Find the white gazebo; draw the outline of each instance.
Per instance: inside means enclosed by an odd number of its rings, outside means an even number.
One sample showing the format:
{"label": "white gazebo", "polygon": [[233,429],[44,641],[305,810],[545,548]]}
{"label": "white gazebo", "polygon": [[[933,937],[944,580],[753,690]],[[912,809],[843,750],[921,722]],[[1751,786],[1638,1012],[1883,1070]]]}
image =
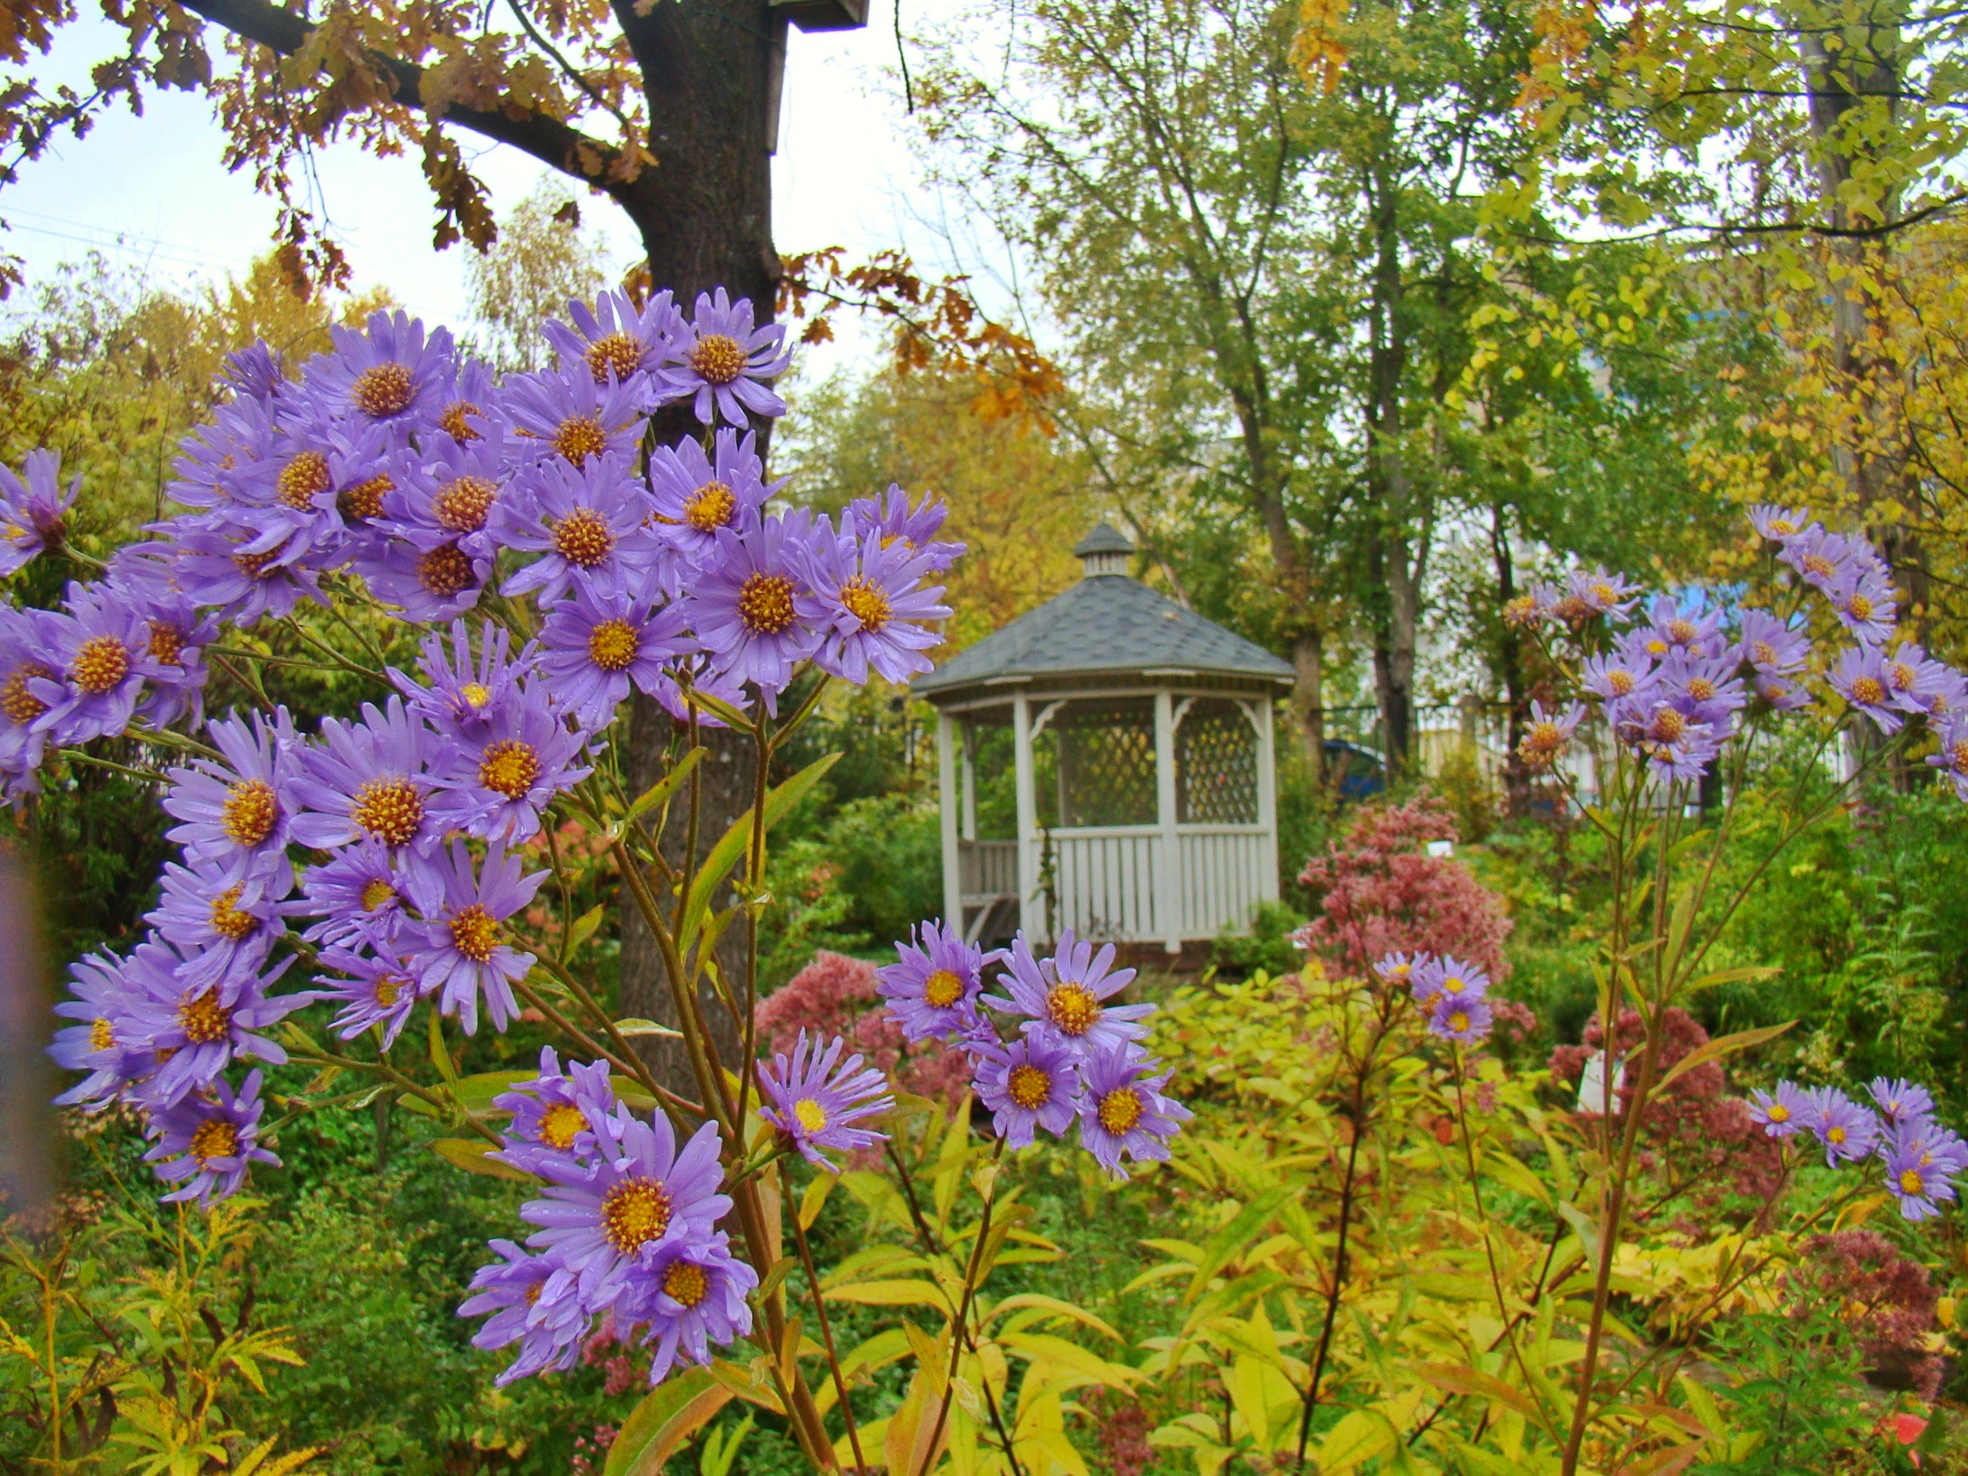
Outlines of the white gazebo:
{"label": "white gazebo", "polygon": [[1074,548],[1084,570],[1082,581],[917,681],[913,689],[938,707],[945,915],[973,939],[996,940],[1018,928],[1046,938],[1069,926],[1083,937],[1181,950],[1182,943],[1248,927],[1256,904],[1278,896],[1272,703],[1294,680],[1290,664],[1147,587],[1129,575],[1133,546],[1104,523]]}

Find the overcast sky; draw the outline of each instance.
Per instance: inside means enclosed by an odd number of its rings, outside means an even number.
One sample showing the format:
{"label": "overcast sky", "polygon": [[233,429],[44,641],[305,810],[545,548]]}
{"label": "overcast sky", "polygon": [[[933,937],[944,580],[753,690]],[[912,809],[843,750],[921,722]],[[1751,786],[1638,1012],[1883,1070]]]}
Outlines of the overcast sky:
{"label": "overcast sky", "polygon": [[[228,174],[220,162],[224,139],[203,96],[152,91],[140,120],[119,107],[80,142],[65,137],[0,197],[0,212],[12,226],[0,244],[25,260],[30,283],[97,247],[166,287],[241,272],[269,245],[276,207],[254,191],[249,173]],[[869,26],[859,31],[791,36],[774,177],[775,239],[782,252],[840,244],[854,255],[901,243],[925,266],[944,266],[936,236],[911,219],[924,202],[908,146],[899,84],[886,75],[895,68],[894,0],[873,0]],[[426,320],[457,323],[466,320],[465,248],[431,249],[432,210],[416,159],[377,159],[344,145],[319,156],[320,187],[329,220],[350,259],[356,286],[382,285]],[[545,172],[534,160],[459,130],[503,215]],[[85,18],[62,30],[56,52],[35,70],[51,79],[81,82],[117,33],[85,6]],[[584,215],[603,230],[617,261],[633,259],[635,237],[619,214],[597,197]],[[905,24],[917,24],[953,9],[955,0],[905,0]],[[854,350],[851,342],[840,351],[820,353],[805,368],[821,372]]]}

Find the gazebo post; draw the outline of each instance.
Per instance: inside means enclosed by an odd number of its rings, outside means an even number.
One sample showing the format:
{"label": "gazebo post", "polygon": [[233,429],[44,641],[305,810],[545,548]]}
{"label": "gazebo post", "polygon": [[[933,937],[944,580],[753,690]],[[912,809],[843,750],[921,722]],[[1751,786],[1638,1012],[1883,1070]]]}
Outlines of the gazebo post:
{"label": "gazebo post", "polygon": [[956,724],[949,714],[940,712],[937,732],[939,795],[945,926],[961,934],[965,931],[962,903],[961,857],[959,844],[955,739]]}
{"label": "gazebo post", "polygon": [[1013,700],[1014,773],[1018,843],[1017,849],[1018,925],[1030,937],[1036,937],[1034,904],[1038,887],[1038,859],[1036,853],[1036,817],[1035,784],[1029,704],[1026,696],[1020,692]]}
{"label": "gazebo post", "polygon": [[1182,909],[1180,893],[1180,861],[1177,816],[1174,730],[1172,693],[1164,686],[1155,692],[1154,707],[1158,824],[1161,831],[1156,889],[1156,929],[1162,936],[1166,952],[1180,953],[1182,935]]}
{"label": "gazebo post", "polygon": [[961,743],[960,747],[961,811],[959,835],[962,840],[974,842],[978,839],[976,804],[976,725],[968,719],[960,724]]}
{"label": "gazebo post", "polygon": [[1258,755],[1258,821],[1264,832],[1263,843],[1264,871],[1259,880],[1260,900],[1274,902],[1279,899],[1275,750],[1275,722],[1272,699],[1265,697],[1256,702]]}

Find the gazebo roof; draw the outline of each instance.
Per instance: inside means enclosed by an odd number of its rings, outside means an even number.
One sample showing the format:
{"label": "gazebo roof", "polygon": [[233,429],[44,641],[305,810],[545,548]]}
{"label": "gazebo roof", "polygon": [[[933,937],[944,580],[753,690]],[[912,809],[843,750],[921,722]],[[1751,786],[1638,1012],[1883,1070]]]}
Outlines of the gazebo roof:
{"label": "gazebo roof", "polygon": [[1291,664],[1220,625],[1186,609],[1124,573],[1100,571],[1102,557],[1133,552],[1125,536],[1102,523],[1073,550],[1086,560],[1088,572],[1078,583],[912,683],[913,690],[933,700],[961,689],[1017,678],[1109,677],[1178,671],[1213,676],[1232,676],[1265,683],[1291,683],[1296,675]]}

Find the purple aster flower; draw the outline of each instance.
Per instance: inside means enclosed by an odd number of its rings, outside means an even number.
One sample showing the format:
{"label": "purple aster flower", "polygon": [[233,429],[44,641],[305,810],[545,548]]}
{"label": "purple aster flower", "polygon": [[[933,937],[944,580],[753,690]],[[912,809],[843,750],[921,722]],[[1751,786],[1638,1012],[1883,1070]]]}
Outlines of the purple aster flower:
{"label": "purple aster flower", "polygon": [[28,680],[28,691],[47,706],[35,723],[58,744],[79,743],[124,732],[132,721],[145,678],[154,667],[149,655],[150,627],[145,614],[104,586],[69,585],[65,612],[53,615],[41,629],[44,656],[56,674]]}
{"label": "purple aster flower", "polygon": [[1616,725],[1619,736],[1646,758],[1655,773],[1669,780],[1698,780],[1720,751],[1722,736],[1712,724],[1692,720],[1669,703],[1655,698]]}
{"label": "purple aster flower", "polygon": [[144,917],[158,935],[191,961],[183,975],[184,982],[215,978],[236,968],[255,969],[286,930],[285,914],[296,909],[294,904],[282,904],[273,893],[285,894],[291,883],[285,878],[275,881],[267,869],[256,870],[237,862],[229,866],[209,860],[192,859],[191,864],[167,863],[162,872],[160,905]]}
{"label": "purple aster flower", "polygon": [[128,550],[119,550],[105,581],[117,599],[145,620],[149,632],[143,665],[146,685],[136,712],[157,729],[188,720],[193,726],[202,720],[203,690],[210,677],[202,649],[218,639],[219,623],[211,616],[201,616],[190,600],[165,581],[167,570],[158,559],[141,560],[120,557]]}
{"label": "purple aster flower", "polygon": [[530,644],[515,657],[510,653],[510,636],[505,627],[489,620],[480,625],[478,653],[474,656],[469,628],[463,620],[455,620],[450,626],[451,648],[447,658],[442,635],[428,634],[421,643],[417,670],[422,680],[390,667],[389,676],[410,707],[444,737],[462,740],[481,733],[502,706],[517,700],[520,681],[533,670],[538,651]]}
{"label": "purple aster flower", "polygon": [[534,1256],[507,1239],[493,1239],[488,1245],[502,1259],[478,1269],[470,1284],[471,1295],[459,1306],[459,1316],[470,1317],[493,1314],[472,1338],[473,1345],[487,1351],[522,1344],[514,1362],[493,1379],[501,1388],[517,1379],[548,1370],[564,1371],[576,1365],[593,1318],[570,1296],[547,1297],[546,1290],[557,1274],[566,1281],[558,1256]]}
{"label": "purple aster flower", "polygon": [[219,380],[244,400],[270,400],[292,388],[285,376],[283,355],[260,339],[251,344],[228,354],[219,373]]}
{"label": "purple aster flower", "polygon": [[1930,716],[1936,695],[1940,694],[1951,670],[1943,663],[1929,658],[1921,646],[1912,642],[1904,642],[1884,658],[1883,668],[1888,681],[1889,699],[1896,708],[1912,716]]}
{"label": "purple aster flower", "polygon": [[893,482],[882,496],[856,499],[840,514],[841,535],[857,542],[876,535],[884,547],[899,543],[910,552],[921,556],[925,572],[939,572],[949,567],[966,550],[962,542],[935,539],[947,516],[947,505],[928,494],[912,509],[906,490]]}
{"label": "purple aster flower", "polygon": [[761,515],[770,496],[785,484],[783,480],[767,484],[763,479],[763,465],[756,451],[756,434],[721,428],[716,433],[711,458],[696,441],[685,440],[674,446],[657,446],[649,456],[648,479],[656,518],[664,538],[693,565],[712,559],[720,529],[748,527]]}
{"label": "purple aster flower", "polygon": [[1968,677],[1945,663],[1934,661],[1933,665],[1940,669],[1931,678],[1927,715],[1931,722],[1940,722],[1968,711]]}
{"label": "purple aster flower", "polygon": [[396,854],[377,840],[365,840],[338,850],[327,863],[308,868],[301,879],[305,900],[304,915],[320,918],[302,934],[307,941],[330,944],[351,944],[360,937],[379,939],[393,937],[404,917],[405,872]]}
{"label": "purple aster flower", "polygon": [[495,425],[463,444],[445,437],[424,457],[404,461],[382,502],[383,530],[423,552],[453,543],[470,557],[491,557],[498,549],[490,527],[492,517],[508,478],[508,466],[519,448],[505,438],[502,428]]}
{"label": "purple aster flower", "polygon": [[57,1031],[47,1051],[64,1070],[88,1072],[86,1078],[55,1099],[56,1105],[82,1105],[94,1111],[110,1102],[127,1082],[149,1071],[155,1062],[152,1051],[143,1043],[149,1030],[139,1013],[142,993],[126,979],[127,960],[103,950],[70,965],[70,998],[54,1006],[55,1015],[82,1022]]}
{"label": "purple aster flower", "polygon": [[1774,1095],[1755,1088],[1751,1093],[1750,1115],[1752,1122],[1763,1126],[1767,1136],[1776,1138],[1792,1136],[1805,1126],[1811,1106],[1807,1093],[1789,1081],[1779,1082]]}
{"label": "purple aster flower", "polygon": [[1636,597],[1642,593],[1641,587],[1629,583],[1621,576],[1607,572],[1602,567],[1586,571],[1576,571],[1568,577],[1566,597],[1590,613],[1604,616],[1629,614],[1635,607]]}
{"label": "purple aster flower", "polygon": [[1756,701],[1773,711],[1793,711],[1811,706],[1812,698],[1804,688],[1783,677],[1758,674],[1752,680],[1751,687]]}
{"label": "purple aster flower", "polygon": [[702,727],[721,728],[727,725],[702,703],[693,700],[693,693],[704,693],[742,712],[750,709],[750,698],[739,677],[712,670],[706,657],[700,653],[679,657],[667,664],[657,679],[651,695],[681,725],[686,726],[694,720]]}
{"label": "purple aster flower", "polygon": [[381,517],[386,498],[406,465],[392,453],[391,435],[381,425],[337,425],[314,417],[287,425],[277,437],[272,456],[235,480],[232,514],[257,530],[257,536],[242,546],[251,555],[278,551],[283,560],[325,569],[341,566],[367,536],[371,521]]}
{"label": "purple aster flower", "polygon": [[884,548],[879,535],[870,535],[856,547],[851,541],[829,537],[822,520],[805,564],[809,589],[795,601],[801,619],[826,633],[814,659],[821,668],[856,685],[865,685],[871,667],[888,681],[902,683],[934,666],[923,652],[943,642],[941,634],[924,628],[924,623],[948,619],[950,608],[938,602],[943,587],[921,585],[925,563],[900,540]]}
{"label": "purple aster flower", "polygon": [[171,500],[188,507],[222,507],[254,495],[250,490],[271,474],[268,464],[274,460],[279,429],[276,404],[269,398],[243,397],[215,408],[210,421],[195,428],[179,442],[173,480],[164,489]]}
{"label": "purple aster flower", "polygon": [[1897,607],[1892,586],[1884,576],[1867,574],[1839,579],[1824,593],[1838,619],[1854,637],[1864,644],[1882,644],[1892,637],[1897,619]]}
{"label": "purple aster flower", "polygon": [[978,1019],[978,999],[982,986],[982,971],[989,959],[978,945],[965,941],[958,928],[931,921],[918,926],[911,941],[896,943],[898,962],[877,969],[877,994],[888,1001],[888,1010],[911,1043],[929,1039],[948,1041],[968,1033]]}
{"label": "purple aster flower", "polygon": [[333,326],[334,351],[313,358],[304,370],[306,391],[329,413],[400,424],[435,415],[437,398],[449,380],[452,345],[450,330],[439,327],[426,336],[421,322],[400,311],[393,313],[379,311],[370,315],[364,332]]}
{"label": "purple aster flower", "polygon": [[1607,702],[1644,696],[1655,680],[1655,663],[1642,652],[1637,661],[1624,654],[1616,653],[1587,658],[1581,669],[1581,689],[1587,693]]}
{"label": "purple aster flower", "polygon": [[592,772],[592,767],[578,763],[589,740],[588,732],[571,729],[558,711],[533,694],[524,693],[495,712],[476,734],[452,742],[432,772],[438,790],[431,806],[431,818],[445,829],[461,829],[474,836],[516,845],[539,833],[542,811],[559,795]]}
{"label": "purple aster flower", "polygon": [[716,1222],[729,1212],[732,1200],[718,1191],[722,1176],[718,1124],[707,1121],[678,1152],[669,1123],[660,1115],[647,1124],[621,1107],[603,1123],[597,1160],[590,1165],[542,1154],[536,1171],[549,1182],[543,1196],[521,1206],[520,1217],[540,1228],[527,1243],[555,1255],[562,1268],[541,1293],[541,1301],[573,1296],[589,1313],[607,1309],[633,1280],[641,1280],[657,1266],[665,1249],[709,1243]]}
{"label": "purple aster flower", "polygon": [[1081,1143],[1108,1172],[1123,1181],[1129,1176],[1121,1161],[1124,1156],[1137,1162],[1168,1161],[1168,1141],[1193,1113],[1161,1092],[1171,1073],[1152,1074],[1158,1064],[1130,1044],[1109,1046],[1087,1056],[1083,1070],[1084,1092],[1078,1108]]}
{"label": "purple aster flower", "polygon": [[543,334],[555,349],[563,372],[576,372],[576,364],[586,369],[597,384],[648,385],[674,341],[688,331],[669,291],[656,293],[639,309],[627,293],[618,289],[602,292],[592,308],[574,299],[566,304],[571,324],[549,319],[543,326]]}
{"label": "purple aster flower", "polygon": [[438,543],[427,548],[404,539],[387,537],[357,561],[356,568],[376,600],[395,607],[405,621],[417,624],[431,624],[454,619],[475,607],[493,571],[494,552],[484,546],[474,553],[458,541]]}
{"label": "purple aster flower", "polygon": [[1872,1152],[1879,1137],[1879,1124],[1874,1114],[1835,1088],[1823,1087],[1805,1092],[1806,1106],[1802,1122],[1825,1149],[1827,1166],[1834,1167],[1840,1162],[1861,1159]]}
{"label": "purple aster flower", "polygon": [[1081,1090],[1079,1054],[1033,1033],[1004,1044],[977,1041],[973,1086],[984,1105],[993,1112],[995,1129],[1011,1149],[1029,1147],[1037,1127],[1062,1137],[1077,1111]]}
{"label": "purple aster flower", "polygon": [[1097,954],[1092,943],[1077,939],[1072,929],[1061,931],[1054,956],[1037,960],[1022,932],[1016,934],[1009,957],[1009,971],[1000,979],[1010,997],[986,996],[983,1002],[1008,1012],[1029,1017],[1021,1029],[1078,1054],[1145,1036],[1148,1028],[1139,1022],[1154,1011],[1153,1004],[1111,1005],[1103,1002],[1133,981],[1136,971],[1130,968],[1110,972],[1117,951],[1111,943],[1101,946]]}
{"label": "purple aster flower", "polygon": [[1491,982],[1485,971],[1452,955],[1418,959],[1411,973],[1411,990],[1417,1006],[1432,1010],[1439,999],[1446,998],[1462,1002],[1479,999],[1486,995]]}
{"label": "purple aster flower", "polygon": [[732,303],[721,286],[713,297],[700,293],[689,329],[676,337],[666,355],[659,375],[674,397],[692,396],[695,417],[707,426],[719,417],[736,426],[748,425],[747,412],[769,418],[785,414],[785,402],[765,384],[782,374],[791,363],[790,353],[781,354],[785,328],[772,324],[755,328],[752,302],[744,298]]}
{"label": "purple aster flower", "polygon": [[1406,988],[1410,986],[1416,969],[1422,967],[1431,957],[1420,951],[1412,954],[1397,951],[1387,954],[1373,964],[1374,974],[1384,983],[1395,988]]}
{"label": "purple aster flower", "polygon": [[242,508],[156,525],[177,545],[180,586],[197,605],[217,610],[223,622],[248,629],[263,616],[283,617],[303,599],[326,606],[318,584],[322,570],[318,562],[302,556],[309,551],[299,542],[281,544],[277,527],[269,544],[267,529]]}
{"label": "purple aster flower", "polygon": [[1887,1127],[1896,1133],[1910,1123],[1931,1119],[1935,1105],[1931,1094],[1924,1088],[1905,1080],[1881,1076],[1873,1079],[1867,1086],[1867,1091]]}
{"label": "purple aster flower", "polygon": [[501,391],[491,366],[481,360],[457,358],[453,361],[449,376],[438,388],[432,402],[438,407],[432,421],[433,427],[457,444],[462,445],[497,432],[502,435],[506,432]]}
{"label": "purple aster flower", "polygon": [[536,1166],[544,1154],[556,1162],[577,1164],[590,1161],[604,1144],[609,1120],[618,1107],[607,1062],[571,1063],[564,1075],[552,1046],[541,1049],[538,1076],[494,1098],[493,1105],[512,1114],[512,1121],[504,1132],[505,1148],[497,1155],[499,1159],[529,1172],[539,1172]]}
{"label": "purple aster flower", "polygon": [[1892,703],[1892,687],[1884,656],[1876,646],[1859,646],[1842,651],[1837,662],[1827,674],[1828,683],[1855,708],[1864,713],[1882,733],[1892,734],[1902,726],[1903,718]]}
{"label": "purple aster flower", "polygon": [[1692,721],[1726,729],[1734,713],[1746,706],[1749,698],[1736,671],[1739,664],[1734,655],[1696,656],[1677,651],[1670,652],[1657,671],[1652,695],[1669,703]]}
{"label": "purple aster flower", "polygon": [[249,723],[237,715],[207,722],[206,735],[223,757],[223,763],[201,758],[167,772],[171,784],[162,801],[164,810],[181,822],[166,837],[184,848],[188,857],[209,860],[224,866],[242,864],[273,879],[280,896],[291,886],[292,872],[286,861],[285,850],[295,809],[296,750],[300,744],[284,706],[270,718],[255,714]]}
{"label": "purple aster flower", "polygon": [[629,475],[624,462],[611,455],[599,455],[577,468],[558,461],[544,462],[525,478],[524,494],[498,504],[493,525],[503,545],[542,556],[505,579],[501,591],[508,596],[536,590],[535,603],[545,610],[563,597],[571,585],[583,585],[604,593],[642,592],[665,583],[658,575],[665,560],[665,546],[649,523],[649,499]]}
{"label": "purple aster flower", "polygon": [[483,993],[494,1028],[503,1031],[519,1010],[510,985],[525,976],[535,957],[510,946],[503,923],[529,903],[548,873],[523,874],[522,860],[496,843],[489,848],[477,876],[463,840],[453,840],[448,850],[441,848],[410,874],[410,892],[423,920],[405,933],[421,943],[414,956],[421,994],[437,994],[441,1013],[459,1015],[466,1034],[476,1034],[479,993]]}
{"label": "purple aster flower", "polygon": [[73,478],[64,494],[59,485],[59,454],[39,448],[27,453],[23,463],[24,479],[0,464],[0,578],[16,572],[46,548],[59,548],[65,536],[65,520],[79,493],[80,474]]}
{"label": "purple aster flower", "polygon": [[1954,784],[1958,797],[1968,802],[1968,712],[1960,712],[1948,718],[1941,727],[1938,752],[1925,758],[1926,763],[1942,770]]}
{"label": "purple aster flower", "polygon": [[802,1028],[790,1059],[777,1053],[769,1066],[761,1061],[756,1066],[761,1093],[760,1115],[786,1135],[810,1163],[834,1173],[839,1169],[821,1150],[855,1151],[886,1140],[886,1134],[849,1125],[861,1119],[886,1113],[895,1103],[879,1070],[861,1070],[864,1058],[857,1053],[840,1060],[847,1044],[837,1035],[822,1052],[817,1034],[810,1043]]}
{"label": "purple aster flower", "polygon": [[556,458],[577,468],[609,452],[624,466],[632,459],[644,425],[641,385],[599,384],[585,370],[577,372],[552,371],[508,377],[500,392],[500,403],[519,445],[531,445],[537,458]]}
{"label": "purple aster flower", "polygon": [[811,518],[797,511],[738,530],[728,528],[718,531],[716,551],[694,584],[693,615],[697,636],[717,671],[758,688],[769,711],[776,712],[776,696],[791,681],[795,665],[813,655],[824,633],[799,618],[800,599],[810,593],[800,565],[813,528]]}
{"label": "purple aster flower", "polygon": [[1478,994],[1454,995],[1443,993],[1435,997],[1429,1013],[1428,1028],[1433,1035],[1461,1044],[1474,1044],[1486,1038],[1492,1026],[1492,1011],[1485,998]]}
{"label": "purple aster flower", "polygon": [[1786,624],[1766,611],[1746,609],[1743,613],[1738,651],[1741,662],[1756,673],[1782,675],[1802,670],[1806,664],[1812,645],[1804,631]]}
{"label": "purple aster flower", "polygon": [[127,963],[124,976],[137,992],[132,1014],[143,1045],[160,1054],[158,1071],[145,1082],[144,1099],[152,1107],[174,1103],[217,1080],[237,1054],[278,1066],[288,1059],[282,1047],[263,1034],[285,1015],[312,1002],[306,993],[269,998],[266,991],[294,961],[289,955],[263,974],[252,959],[236,959],[232,968],[216,975],[168,944],[152,939],[139,944]]}
{"label": "purple aster flower", "polygon": [[1804,508],[1787,508],[1771,504],[1757,504],[1748,509],[1748,517],[1760,537],[1782,544],[1816,526]]}
{"label": "purple aster flower", "polygon": [[1903,1218],[1911,1222],[1939,1216],[1943,1204],[1954,1202],[1957,1194],[1951,1177],[1958,1169],[1952,1171],[1933,1161],[1919,1140],[1896,1139],[1887,1143],[1883,1153],[1886,1186],[1896,1199]]}
{"label": "purple aster flower", "polygon": [[278,1166],[280,1159],[257,1143],[257,1135],[264,1104],[259,1097],[262,1075],[258,1069],[249,1072],[237,1094],[223,1078],[214,1082],[212,1094],[189,1097],[154,1111],[150,1122],[159,1140],[144,1156],[164,1182],[182,1184],[175,1192],[162,1196],[165,1202],[197,1201],[201,1209],[238,1191],[252,1161]]}
{"label": "purple aster flower", "polygon": [[596,731],[605,728],[632,687],[654,696],[666,680],[668,661],[693,650],[687,606],[675,603],[652,609],[650,596],[622,590],[601,594],[577,583],[569,596],[553,606],[541,628],[539,666],[545,686],[557,702],[575,713],[584,727]]}
{"label": "purple aster flower", "polygon": [[383,1050],[393,1045],[422,995],[414,964],[390,941],[378,935],[356,934],[349,941],[364,944],[362,952],[348,946],[325,947],[318,958],[321,967],[335,972],[317,976],[314,982],[322,987],[313,994],[315,1000],[340,1006],[332,1025],[344,1041],[375,1027],[381,1027]]}
{"label": "purple aster flower", "polygon": [[52,627],[60,617],[54,612],[0,604],[0,779],[6,780],[0,791],[11,797],[36,788],[34,775],[44,759],[48,733],[39,722],[50,706],[33,688],[55,675],[58,657],[53,647]]}
{"label": "purple aster flower", "polygon": [[1716,610],[1684,609],[1676,598],[1670,595],[1662,595],[1655,598],[1649,610],[1649,625],[1640,634],[1645,637],[1647,653],[1659,660],[1674,652],[1696,657],[1719,655],[1723,649],[1720,634],[1722,611]]}
{"label": "purple aster flower", "polygon": [[1587,715],[1583,704],[1575,703],[1565,710],[1547,710],[1540,699],[1533,703],[1531,720],[1519,745],[1519,752],[1525,763],[1533,769],[1548,769],[1555,765],[1569,746],[1576,729]]}
{"label": "purple aster flower", "polygon": [[617,1312],[619,1322],[648,1324],[642,1342],[655,1345],[649,1377],[651,1385],[661,1382],[677,1364],[705,1365],[711,1361],[713,1346],[726,1346],[751,1332],[752,1314],[746,1297],[759,1283],[752,1266],[729,1255],[727,1234],[719,1231],[701,1243],[674,1243],[660,1252],[645,1273],[639,1273],[626,1290]]}
{"label": "purple aster flower", "polygon": [[335,849],[368,837],[392,848],[409,846],[421,853],[435,845],[441,834],[427,814],[432,785],[427,772],[430,759],[436,757],[441,741],[396,697],[390,698],[384,711],[365,703],[359,724],[331,717],[322,720],[318,742],[302,746],[292,792],[302,811],[290,822],[293,841],[319,849]]}
{"label": "purple aster flower", "polygon": [[1868,541],[1812,528],[1787,541],[1780,554],[1781,559],[1799,572],[1806,582],[1821,590],[1828,590],[1838,583],[1855,580],[1887,581],[1891,578],[1888,566]]}

